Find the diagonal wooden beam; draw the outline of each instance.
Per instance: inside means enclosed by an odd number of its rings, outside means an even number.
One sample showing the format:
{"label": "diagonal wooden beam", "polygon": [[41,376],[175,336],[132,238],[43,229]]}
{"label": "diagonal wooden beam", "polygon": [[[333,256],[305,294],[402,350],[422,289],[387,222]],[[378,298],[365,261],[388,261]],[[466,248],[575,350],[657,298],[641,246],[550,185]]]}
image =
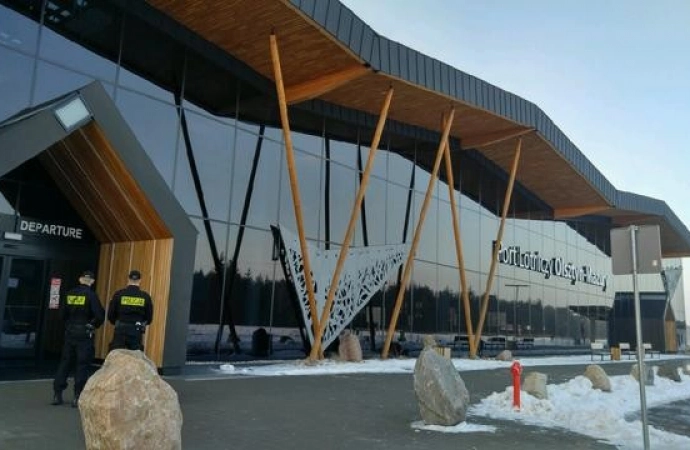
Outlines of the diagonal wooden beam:
{"label": "diagonal wooden beam", "polygon": [[[485,291],[483,295],[479,320],[476,331],[475,344],[475,350],[479,347],[483,328],[488,308],[489,298],[494,278],[498,256],[498,252],[500,248],[506,219],[510,204],[520,156],[522,143],[522,138],[519,138],[517,143],[509,180],[506,190],[501,218],[500,225],[497,234],[495,245],[492,251],[492,257],[489,274],[487,279]],[[477,355],[471,353],[470,355],[473,359]]]}
{"label": "diagonal wooden beam", "polygon": [[585,215],[594,214],[611,209],[611,207],[607,206],[602,206],[598,205],[596,206],[588,206],[568,208],[562,208],[554,209],[554,219],[560,219],[565,218],[576,217]]}
{"label": "diagonal wooden beam", "polygon": [[498,132],[489,133],[481,135],[470,136],[465,138],[461,138],[461,147],[464,149],[479,148],[495,144],[531,133],[535,129],[531,128],[526,129],[521,127],[522,128],[515,128]]}
{"label": "diagonal wooden beam", "polygon": [[285,94],[287,103],[292,104],[301,102],[315,98],[339,87],[368,73],[370,69],[363,65],[360,64],[343,69],[337,72],[331,73],[291,86],[285,87]]}
{"label": "diagonal wooden beam", "polygon": [[279,103],[280,115],[286,151],[286,156],[291,189],[293,200],[293,205],[298,231],[301,253],[302,251],[304,273],[310,312],[313,328],[313,335],[319,328],[317,310],[316,306],[309,253],[306,241],[303,222],[301,202],[298,181],[294,159],[294,152],[291,137],[287,107],[278,47],[276,35],[271,33],[270,38],[270,47],[276,87]]}
{"label": "diagonal wooden beam", "polygon": [[453,122],[455,110],[451,109],[449,116],[445,124],[441,140],[436,156],[432,172],[430,176],[425,197],[422,206],[418,223],[416,227],[410,250],[406,261],[397,296],[387,332],[384,346],[382,352],[382,359],[387,359],[390,347],[397,323],[405,291],[405,286],[409,279],[411,273],[412,265],[421,234],[427,211],[434,188],[444,150],[448,142],[448,139]]}
{"label": "diagonal wooden beam", "polygon": [[455,187],[449,143],[446,143],[444,154],[444,160],[446,168],[446,174],[449,191],[450,205],[452,215],[453,229],[460,282],[462,306],[464,310],[466,326],[468,335],[470,356],[477,353],[474,347],[474,335],[471,317],[471,309],[469,299],[464,260],[458,214],[455,198]]}
{"label": "diagonal wooden beam", "polygon": [[330,314],[334,299],[335,293],[343,266],[349,250],[350,244],[359,215],[368,184],[374,161],[374,157],[377,151],[387,117],[394,89],[390,88],[386,96],[371,145],[369,154],[358,192],[351,214],[343,243],[339,251],[339,255],[334,272],[332,276],[325,306],[324,306],[320,320],[320,326],[315,336],[310,355],[310,360],[315,360],[319,354],[323,333],[329,320]]}

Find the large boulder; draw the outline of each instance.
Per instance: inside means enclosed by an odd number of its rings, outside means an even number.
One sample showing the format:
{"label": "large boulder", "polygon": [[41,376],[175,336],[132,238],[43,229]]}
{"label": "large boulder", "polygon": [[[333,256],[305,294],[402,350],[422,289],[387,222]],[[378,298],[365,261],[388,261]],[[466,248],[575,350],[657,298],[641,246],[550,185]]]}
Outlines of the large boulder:
{"label": "large boulder", "polygon": [[[645,385],[649,386],[653,386],[655,381],[655,373],[653,369],[653,366],[649,365],[645,365]],[[630,376],[631,375],[639,384],[639,367],[637,363],[632,365]]]}
{"label": "large boulder", "polygon": [[681,366],[675,363],[666,363],[668,364],[663,364],[658,367],[657,374],[659,377],[663,377],[671,380],[677,382],[682,382],[680,375]]}
{"label": "large boulder", "polygon": [[102,367],[88,381],[81,395],[78,403],[84,432],[87,450],[127,450],[131,449],[164,450],[181,450],[182,414],[177,395],[173,388],[158,375],[155,365],[140,351],[123,350],[117,349],[109,353]]}
{"label": "large boulder", "polygon": [[592,364],[587,367],[583,375],[590,380],[592,384],[592,388],[601,390],[603,392],[611,392],[611,385],[610,380],[605,372],[601,366],[596,364]]}
{"label": "large boulder", "polygon": [[361,362],[363,358],[361,345],[359,340],[356,335],[351,334],[349,330],[345,330],[340,337],[340,341],[338,347],[339,359],[343,361],[357,362]]}
{"label": "large boulder", "polygon": [[548,377],[546,374],[538,372],[531,372],[526,375],[522,385],[522,390],[535,397],[539,399],[548,399],[547,384]]}
{"label": "large boulder", "polygon": [[503,361],[511,361],[513,360],[513,356],[511,351],[506,349],[502,351],[496,356],[496,360]]}
{"label": "large boulder", "polygon": [[438,354],[430,344],[420,354],[416,362],[414,372],[414,388],[422,419],[428,425],[452,426],[464,421],[469,403],[469,394],[461,377],[453,365],[451,361]]}

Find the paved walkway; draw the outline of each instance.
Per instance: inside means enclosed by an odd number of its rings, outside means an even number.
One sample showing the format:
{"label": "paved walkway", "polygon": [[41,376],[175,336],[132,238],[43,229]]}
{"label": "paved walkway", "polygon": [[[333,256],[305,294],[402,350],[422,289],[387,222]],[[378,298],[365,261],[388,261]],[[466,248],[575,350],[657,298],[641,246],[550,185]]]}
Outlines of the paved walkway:
{"label": "paved walkway", "polygon": [[[306,450],[343,450],[394,449],[437,450],[454,449],[503,450],[507,449],[564,450],[609,449],[613,447],[564,430],[550,430],[512,422],[469,417],[470,422],[496,426],[496,433],[447,433],[416,431],[409,425],[420,418],[415,398],[412,374],[386,375],[362,374],[309,376],[253,377],[219,375],[207,368],[191,367],[184,376],[165,378],[178,393],[184,417],[182,435],[184,449],[197,450],[242,449],[275,450],[295,449]],[[0,449],[84,449],[84,442],[78,410],[66,405],[55,407],[49,405],[51,394],[51,380],[0,382]],[[470,392],[473,404],[495,391],[503,391],[510,382],[508,369],[463,372],[462,376]],[[575,366],[540,367],[535,369],[549,374],[549,383],[561,383],[583,373],[585,365]],[[610,376],[629,373],[632,364],[609,364],[604,367]]]}

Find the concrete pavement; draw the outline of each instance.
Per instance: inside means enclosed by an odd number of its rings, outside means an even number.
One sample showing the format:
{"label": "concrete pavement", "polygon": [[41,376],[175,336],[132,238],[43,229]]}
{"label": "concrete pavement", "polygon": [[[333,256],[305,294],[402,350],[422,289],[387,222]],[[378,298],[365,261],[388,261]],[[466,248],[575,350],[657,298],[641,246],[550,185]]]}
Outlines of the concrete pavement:
{"label": "concrete pavement", "polygon": [[[183,375],[165,378],[178,393],[184,417],[182,435],[184,449],[200,450],[237,449],[282,450],[287,449],[318,450],[328,449],[339,450],[388,449],[404,450],[513,449],[558,450],[609,449],[613,447],[565,430],[551,430],[513,422],[470,417],[469,422],[495,426],[496,433],[465,433],[455,434],[413,430],[409,424],[420,419],[413,388],[412,374],[363,374],[307,376],[255,377],[220,375],[209,367],[190,366]],[[67,405],[55,407],[49,405],[51,394],[51,380],[0,382],[0,449],[83,449],[84,441],[78,410]],[[471,402],[475,403],[493,392],[504,390],[511,383],[508,369],[461,372],[471,395]],[[583,373],[587,364],[570,366],[541,367],[534,369],[548,374],[549,383],[560,383]],[[604,368],[609,375],[628,374],[634,361],[629,363],[609,364]],[[69,389],[65,399],[71,399]]]}

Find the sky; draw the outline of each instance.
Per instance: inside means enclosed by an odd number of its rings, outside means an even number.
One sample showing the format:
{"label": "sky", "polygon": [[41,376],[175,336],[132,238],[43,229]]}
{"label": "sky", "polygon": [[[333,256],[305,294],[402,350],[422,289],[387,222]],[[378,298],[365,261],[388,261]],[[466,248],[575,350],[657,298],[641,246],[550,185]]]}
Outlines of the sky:
{"label": "sky", "polygon": [[[537,427],[565,429],[600,440],[624,449],[643,449],[642,424],[639,419],[625,419],[640,410],[640,393],[638,384],[630,375],[609,377],[613,391],[607,393],[593,389],[590,381],[582,375],[560,384],[547,384],[548,399],[540,400],[521,390],[521,409],[517,412],[513,407],[513,389],[511,385],[503,391],[493,393],[470,406],[465,421],[450,427],[425,425],[421,420],[409,424],[414,429],[448,433],[497,432],[497,427],[483,423],[485,418],[520,421]],[[220,363],[213,377],[304,376],[363,373],[413,373],[416,359],[392,359],[386,360],[372,359],[361,362],[342,362],[327,360],[308,365],[303,361],[293,361],[257,366],[242,366]],[[653,386],[647,386],[645,390],[646,404],[650,408],[680,400],[690,400],[690,376],[682,374],[680,383],[656,376]],[[590,355],[520,359],[523,377],[531,371],[539,371],[539,366],[578,364],[590,364]],[[649,426],[650,448],[685,449],[690,448],[690,437],[672,433]],[[485,360],[453,359],[453,364],[462,377],[462,371],[497,369],[509,370],[512,362]],[[629,361],[605,361],[600,363],[605,372],[607,365],[631,363]],[[662,355],[660,359],[675,359],[675,355]]]}
{"label": "sky", "polygon": [[[664,200],[686,226],[690,229],[690,175],[690,59],[686,56],[690,47],[690,2],[683,0],[611,0],[607,1],[497,0],[472,1],[468,0],[340,0],[376,32],[526,99],[539,106],[617,189]],[[690,312],[690,259],[684,259],[684,278],[686,310]]]}

